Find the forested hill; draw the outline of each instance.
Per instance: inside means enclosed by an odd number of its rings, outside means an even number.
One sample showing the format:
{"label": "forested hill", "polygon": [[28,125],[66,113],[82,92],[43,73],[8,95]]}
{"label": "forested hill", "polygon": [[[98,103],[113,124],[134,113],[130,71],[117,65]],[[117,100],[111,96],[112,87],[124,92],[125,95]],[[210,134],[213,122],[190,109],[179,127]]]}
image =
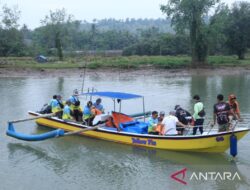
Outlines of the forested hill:
{"label": "forested hill", "polygon": [[94,23],[99,32],[100,31],[106,31],[111,30],[124,31],[128,31],[131,33],[137,33],[139,29],[140,30],[146,30],[152,28],[156,28],[161,32],[168,32],[172,33],[174,31],[171,27],[171,25],[170,20],[166,19],[159,18],[157,19],[136,19],[132,18],[130,19],[128,18],[124,20],[118,20],[111,18],[108,19],[97,20],[93,20],[93,22],[82,21],[81,24],[80,28],[83,30],[90,30]]}

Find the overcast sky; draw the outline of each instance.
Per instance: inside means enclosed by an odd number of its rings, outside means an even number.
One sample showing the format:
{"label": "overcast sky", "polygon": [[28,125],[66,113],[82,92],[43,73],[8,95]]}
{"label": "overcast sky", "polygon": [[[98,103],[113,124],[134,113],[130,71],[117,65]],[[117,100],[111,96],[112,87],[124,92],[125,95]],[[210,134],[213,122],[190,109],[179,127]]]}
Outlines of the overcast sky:
{"label": "overcast sky", "polygon": [[[34,28],[40,26],[40,20],[44,18],[49,12],[49,10],[54,10],[64,8],[66,9],[68,14],[74,15],[74,18],[78,20],[84,20],[91,21],[94,19],[113,18],[117,19],[136,18],[165,18],[165,15],[163,15],[159,8],[161,4],[166,4],[167,0],[0,0],[0,6],[7,5],[12,8],[16,4],[21,12],[21,16],[20,23],[23,24],[23,23],[27,24],[29,28]],[[221,0],[221,2],[225,2],[230,4],[236,0]],[[245,0],[249,2],[250,0]]]}

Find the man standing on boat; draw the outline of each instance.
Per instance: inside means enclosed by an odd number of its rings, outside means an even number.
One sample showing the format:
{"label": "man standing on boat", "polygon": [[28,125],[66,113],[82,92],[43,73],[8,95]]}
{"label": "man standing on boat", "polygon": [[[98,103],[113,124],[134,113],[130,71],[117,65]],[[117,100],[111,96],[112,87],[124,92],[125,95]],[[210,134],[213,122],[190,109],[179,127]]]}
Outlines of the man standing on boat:
{"label": "man standing on boat", "polygon": [[239,104],[236,99],[236,96],[234,94],[230,94],[229,96],[229,100],[228,102],[230,106],[232,113],[233,114],[230,114],[229,118],[231,119],[229,120],[236,119],[240,121],[242,121],[240,114],[240,111]]}
{"label": "man standing on boat", "polygon": [[80,100],[79,102],[78,96],[79,94],[77,89],[76,88],[73,92],[73,94],[69,99],[69,100],[71,103],[71,104],[70,108],[73,113],[73,115],[76,121],[82,121],[82,110],[80,104]]}
{"label": "man standing on boat", "polygon": [[[176,105],[175,108],[176,111],[175,115],[181,123],[182,123],[186,125],[188,125],[189,122],[192,118],[191,114],[186,110],[181,107],[180,105]],[[177,131],[179,131],[181,135],[183,135],[184,129],[184,128],[177,125]]]}
{"label": "man standing on boat", "polygon": [[202,102],[200,101],[200,97],[199,95],[195,95],[194,94],[193,99],[195,102],[194,107],[194,111],[193,118],[195,122],[194,125],[193,131],[193,135],[197,135],[196,134],[198,127],[201,135],[203,132],[204,114],[201,113],[204,112],[205,114],[204,110],[204,106]]}
{"label": "man standing on boat", "polygon": [[217,97],[217,102],[214,106],[214,110],[213,119],[214,120],[213,125],[215,125],[216,121],[217,120],[219,132],[221,132],[228,131],[230,126],[229,120],[229,116],[231,113],[231,109],[229,104],[223,101],[224,97],[222,94],[218,94]]}

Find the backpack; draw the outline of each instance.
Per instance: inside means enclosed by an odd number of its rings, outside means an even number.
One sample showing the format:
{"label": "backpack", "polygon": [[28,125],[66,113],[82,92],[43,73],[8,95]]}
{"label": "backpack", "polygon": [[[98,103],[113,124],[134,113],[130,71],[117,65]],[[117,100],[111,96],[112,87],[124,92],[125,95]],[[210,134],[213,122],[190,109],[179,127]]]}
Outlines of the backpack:
{"label": "backpack", "polygon": [[52,113],[51,108],[52,107],[48,104],[46,104],[41,108],[42,109],[38,112],[42,114]]}
{"label": "backpack", "polygon": [[199,113],[198,111],[198,116],[203,117],[207,114],[206,113],[203,107],[202,109]]}
{"label": "backpack", "polygon": [[76,102],[72,104],[75,106],[80,106],[80,101],[76,98],[73,96],[73,97],[75,101]]}
{"label": "backpack", "polygon": [[76,106],[80,106],[80,101],[79,100],[75,100],[77,101],[73,104]]}

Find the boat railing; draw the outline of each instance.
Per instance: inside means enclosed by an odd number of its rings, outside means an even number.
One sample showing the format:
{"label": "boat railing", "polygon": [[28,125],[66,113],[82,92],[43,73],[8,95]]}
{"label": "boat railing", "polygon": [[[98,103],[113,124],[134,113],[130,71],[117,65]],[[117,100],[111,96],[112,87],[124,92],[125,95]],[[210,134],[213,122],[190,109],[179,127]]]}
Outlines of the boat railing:
{"label": "boat railing", "polygon": [[[208,124],[203,125],[199,125],[193,126],[189,125],[186,127],[178,127],[178,129],[185,129],[184,132],[183,136],[187,136],[192,134],[193,128],[195,127],[200,128],[198,127],[203,127],[203,133],[204,135],[208,135],[213,131],[214,131],[218,132],[218,125],[212,125],[211,122],[206,123]],[[237,127],[239,127],[239,122],[237,120],[233,120],[230,124],[230,126],[229,131],[234,132]],[[198,134],[198,131],[197,132]]]}

